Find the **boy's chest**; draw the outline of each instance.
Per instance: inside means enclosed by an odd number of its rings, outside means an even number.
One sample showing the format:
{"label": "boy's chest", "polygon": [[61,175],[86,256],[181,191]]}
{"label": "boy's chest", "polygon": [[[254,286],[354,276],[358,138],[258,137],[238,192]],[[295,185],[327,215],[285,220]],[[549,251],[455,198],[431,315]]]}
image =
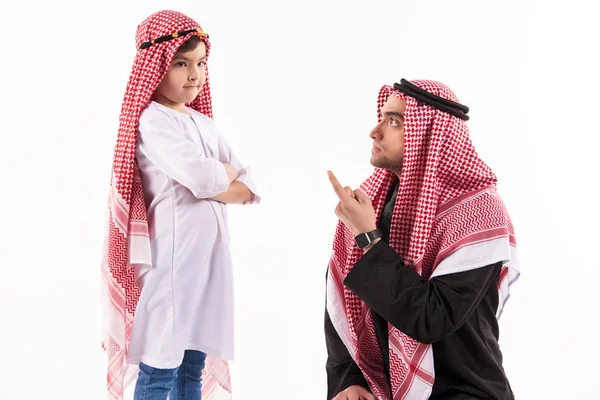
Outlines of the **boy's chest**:
{"label": "boy's chest", "polygon": [[206,157],[211,158],[219,159],[218,135],[212,128],[200,122],[196,121],[191,117],[181,121],[183,135],[198,147]]}

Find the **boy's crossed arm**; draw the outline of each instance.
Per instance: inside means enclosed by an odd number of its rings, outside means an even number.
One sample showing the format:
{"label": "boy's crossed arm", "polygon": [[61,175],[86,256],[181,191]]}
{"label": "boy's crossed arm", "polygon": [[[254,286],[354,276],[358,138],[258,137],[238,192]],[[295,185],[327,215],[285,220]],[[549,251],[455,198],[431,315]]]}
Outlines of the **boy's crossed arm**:
{"label": "boy's crossed arm", "polygon": [[237,181],[238,177],[238,172],[236,168],[230,164],[223,162],[230,184],[227,190],[211,198],[213,200],[228,204],[243,204],[254,199],[254,195],[244,183]]}

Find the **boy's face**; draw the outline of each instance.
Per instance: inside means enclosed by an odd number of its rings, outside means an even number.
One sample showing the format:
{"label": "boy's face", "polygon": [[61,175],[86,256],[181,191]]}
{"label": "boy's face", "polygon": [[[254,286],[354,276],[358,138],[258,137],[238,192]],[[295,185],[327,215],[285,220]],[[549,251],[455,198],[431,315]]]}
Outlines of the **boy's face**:
{"label": "boy's face", "polygon": [[162,81],[155,91],[153,99],[159,103],[171,108],[181,111],[185,111],[185,104],[190,102],[196,98],[205,82],[206,47],[204,42],[200,42],[196,49],[183,53],[177,52],[172,61],[169,69]]}

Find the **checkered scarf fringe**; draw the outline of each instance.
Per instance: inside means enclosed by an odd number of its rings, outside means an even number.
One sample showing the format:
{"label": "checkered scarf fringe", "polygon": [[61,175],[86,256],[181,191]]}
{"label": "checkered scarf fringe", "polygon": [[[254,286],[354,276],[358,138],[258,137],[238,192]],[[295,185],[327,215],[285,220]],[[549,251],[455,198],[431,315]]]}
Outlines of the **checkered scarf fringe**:
{"label": "checkered scarf fringe", "polygon": [[[403,257],[404,263],[426,278],[446,272],[436,270],[448,256],[457,253],[468,254],[471,245],[501,240],[506,242],[506,248],[517,251],[513,227],[504,205],[495,189],[496,177],[489,167],[479,158],[470,139],[465,122],[405,95],[389,86],[383,86],[378,95],[378,117],[381,121],[380,110],[391,94],[406,101],[405,124],[405,151],[399,189],[393,214],[389,242],[390,247]],[[341,318],[334,325],[352,356],[364,374],[373,393],[381,400],[427,399],[435,378],[431,346],[421,343],[388,324],[391,388],[384,373],[383,360],[368,306],[342,284],[345,277],[363,253],[355,244],[353,234],[339,221],[335,234],[332,256],[329,266],[328,299],[332,297],[332,311]],[[394,175],[386,169],[377,169],[360,187],[372,200],[378,221],[387,195],[395,181]],[[499,285],[502,307],[508,295],[508,287],[519,276],[516,261],[504,260]],[[456,102],[457,98],[449,88],[439,82],[420,80],[412,83],[434,94]],[[462,270],[473,269],[466,265]]]}
{"label": "checkered scarf fringe", "polygon": [[[173,57],[180,46],[193,35],[197,35],[205,42],[208,56],[210,49],[210,43],[207,38],[194,32],[139,50],[141,43],[175,32],[192,29],[203,31],[198,23],[182,13],[166,10],[151,15],[138,26],[136,36],[137,51],[121,108],[117,141],[115,145],[108,205],[108,214],[102,265],[102,275],[105,304],[105,322],[102,345],[108,356],[107,384],[108,388],[108,399],[121,400],[126,386],[135,379],[137,368],[126,363],[129,342],[134,315],[141,291],[136,282],[136,267],[143,273],[151,267],[149,233],[141,181],[135,160],[137,132],[140,114],[149,103],[155,90],[167,72]],[[221,392],[231,393],[228,364],[225,362],[208,356],[203,377],[203,399],[209,399],[219,387]],[[212,106],[208,73],[207,69],[205,84],[196,99],[188,106],[212,118]]]}

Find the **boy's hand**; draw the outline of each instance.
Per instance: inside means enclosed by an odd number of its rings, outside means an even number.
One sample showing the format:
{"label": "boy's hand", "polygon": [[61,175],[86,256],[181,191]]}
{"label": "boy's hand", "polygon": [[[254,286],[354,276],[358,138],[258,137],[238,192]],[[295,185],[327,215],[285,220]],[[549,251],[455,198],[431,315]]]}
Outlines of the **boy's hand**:
{"label": "boy's hand", "polygon": [[237,169],[230,164],[224,163],[225,168],[229,181],[230,184],[238,178],[238,173]]}
{"label": "boy's hand", "polygon": [[358,385],[354,385],[347,388],[343,391],[338,394],[333,400],[376,400],[375,396],[368,391],[364,388]]}

